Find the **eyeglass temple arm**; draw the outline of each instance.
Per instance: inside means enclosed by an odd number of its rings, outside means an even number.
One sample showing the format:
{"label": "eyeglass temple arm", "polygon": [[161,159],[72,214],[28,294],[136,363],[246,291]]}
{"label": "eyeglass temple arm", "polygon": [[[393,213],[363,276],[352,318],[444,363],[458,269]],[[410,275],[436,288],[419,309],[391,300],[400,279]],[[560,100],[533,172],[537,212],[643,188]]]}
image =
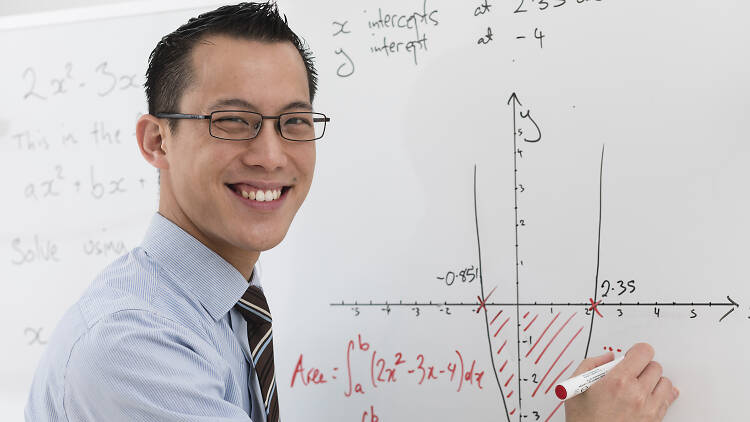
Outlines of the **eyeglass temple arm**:
{"label": "eyeglass temple arm", "polygon": [[155,116],[161,118],[166,118],[189,119],[211,119],[211,115],[198,115],[192,114],[170,113],[156,113]]}

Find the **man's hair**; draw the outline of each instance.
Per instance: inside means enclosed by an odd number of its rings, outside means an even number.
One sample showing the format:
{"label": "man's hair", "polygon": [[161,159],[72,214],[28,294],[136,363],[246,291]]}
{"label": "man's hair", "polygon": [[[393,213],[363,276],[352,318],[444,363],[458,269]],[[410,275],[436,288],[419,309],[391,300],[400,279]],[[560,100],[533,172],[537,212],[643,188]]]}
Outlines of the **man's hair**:
{"label": "man's hair", "polygon": [[[281,16],[275,3],[243,3],[221,7],[193,18],[173,32],[163,37],[150,54],[145,85],[149,114],[163,112],[195,112],[191,110],[184,111],[176,109],[185,90],[192,81],[193,73],[191,54],[196,45],[207,37],[213,35],[225,35],[242,39],[270,42],[291,42],[299,51],[306,69],[310,99],[313,100],[317,87],[317,75],[310,50],[288,26],[286,16]],[[171,119],[169,124],[171,132],[176,130],[177,120]]]}

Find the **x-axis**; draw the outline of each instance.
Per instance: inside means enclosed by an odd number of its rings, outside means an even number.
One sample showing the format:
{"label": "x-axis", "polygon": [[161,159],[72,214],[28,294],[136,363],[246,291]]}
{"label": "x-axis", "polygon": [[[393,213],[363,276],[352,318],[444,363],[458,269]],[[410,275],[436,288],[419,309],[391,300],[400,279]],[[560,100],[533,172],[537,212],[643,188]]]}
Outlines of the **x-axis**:
{"label": "x-axis", "polygon": [[[646,306],[664,307],[669,306],[708,307],[740,306],[730,298],[728,302],[679,302],[675,301],[635,302],[605,302],[595,305],[598,307],[603,307],[607,306],[614,307]],[[440,307],[444,306],[461,307],[474,307],[482,305],[477,302],[436,302],[432,301],[426,302],[413,302],[403,301],[393,302],[389,301],[383,302],[375,302],[371,301],[361,302],[357,301],[353,302],[342,302],[336,303],[330,303],[330,306],[361,306],[365,307],[374,306],[417,306],[422,307],[433,306]],[[536,306],[551,307],[571,306],[580,307],[590,307],[593,305],[589,302],[528,302],[524,303],[510,302],[487,302],[484,306],[515,306],[532,307]]]}

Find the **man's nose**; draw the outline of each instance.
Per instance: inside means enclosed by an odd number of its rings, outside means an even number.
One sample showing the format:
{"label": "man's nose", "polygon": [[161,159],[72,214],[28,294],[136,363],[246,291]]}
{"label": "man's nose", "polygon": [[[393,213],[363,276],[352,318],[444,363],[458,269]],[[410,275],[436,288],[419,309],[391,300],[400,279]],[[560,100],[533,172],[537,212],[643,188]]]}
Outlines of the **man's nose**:
{"label": "man's nose", "polygon": [[264,119],[259,132],[256,137],[248,141],[249,145],[246,152],[243,157],[245,164],[252,166],[258,166],[262,167],[268,171],[272,171],[285,166],[287,162],[287,155],[285,151],[285,143],[290,142],[282,138],[277,128],[278,120],[268,119]]}

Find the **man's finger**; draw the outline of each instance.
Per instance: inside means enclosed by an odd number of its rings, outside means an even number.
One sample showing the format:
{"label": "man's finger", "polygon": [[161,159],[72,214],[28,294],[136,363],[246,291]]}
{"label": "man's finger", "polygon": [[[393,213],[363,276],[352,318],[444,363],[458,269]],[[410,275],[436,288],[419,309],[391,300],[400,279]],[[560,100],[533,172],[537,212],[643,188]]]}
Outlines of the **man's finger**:
{"label": "man's finger", "polygon": [[669,379],[665,377],[661,377],[649,398],[649,405],[655,407],[660,418],[663,418],[667,409],[679,395],[679,391],[674,387]]}
{"label": "man's finger", "polygon": [[655,397],[659,397],[667,400],[670,404],[679,396],[679,391],[674,387],[672,383],[669,379],[665,377],[661,377],[659,381],[651,394],[651,395]]}
{"label": "man's finger", "polygon": [[605,354],[588,358],[581,362],[581,363],[575,371],[572,376],[576,376],[580,374],[588,371],[611,361],[614,359],[614,353],[610,352],[605,353]]}
{"label": "man's finger", "polygon": [[646,367],[640,375],[638,379],[640,385],[641,385],[645,392],[649,394],[652,393],[662,376],[663,370],[661,365],[657,362],[651,360]]}
{"label": "man's finger", "polygon": [[643,343],[638,343],[632,347],[627,351],[624,359],[612,369],[612,373],[624,376],[627,379],[638,378],[654,357],[654,350],[649,344]]}

